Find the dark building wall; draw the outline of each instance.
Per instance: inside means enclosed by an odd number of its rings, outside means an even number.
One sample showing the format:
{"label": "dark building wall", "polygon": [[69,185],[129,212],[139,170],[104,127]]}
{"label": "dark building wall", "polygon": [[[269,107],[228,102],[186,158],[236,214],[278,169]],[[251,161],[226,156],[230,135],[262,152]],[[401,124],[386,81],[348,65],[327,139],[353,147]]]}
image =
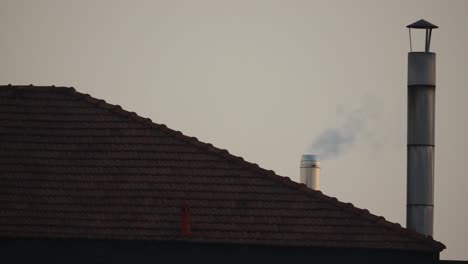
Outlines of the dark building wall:
{"label": "dark building wall", "polygon": [[2,258],[4,263],[136,263],[196,263],[200,262],[211,263],[300,263],[384,263],[439,263],[439,253],[429,253],[405,251],[350,249],[331,249],[283,247],[234,245],[228,244],[210,244],[175,242],[129,241],[81,240],[9,239],[0,239],[0,246]]}

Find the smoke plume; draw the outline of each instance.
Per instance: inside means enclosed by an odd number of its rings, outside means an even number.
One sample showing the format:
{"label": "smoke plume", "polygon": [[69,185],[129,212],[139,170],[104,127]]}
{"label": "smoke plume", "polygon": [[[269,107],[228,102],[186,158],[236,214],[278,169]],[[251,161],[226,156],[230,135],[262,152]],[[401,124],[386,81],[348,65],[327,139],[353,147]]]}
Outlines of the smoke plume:
{"label": "smoke plume", "polygon": [[353,144],[355,140],[355,132],[341,128],[330,128],[321,133],[311,145],[309,151],[311,153],[318,153],[323,160],[335,158],[341,154],[349,149]]}
{"label": "smoke plume", "polygon": [[357,140],[363,136],[370,140],[373,138],[373,137],[368,128],[367,124],[375,112],[371,108],[369,104],[366,104],[357,109],[351,110],[342,110],[342,122],[339,126],[326,129],[316,137],[308,149],[308,153],[320,155],[321,159],[325,160],[330,159],[335,159],[350,150],[355,145]]}

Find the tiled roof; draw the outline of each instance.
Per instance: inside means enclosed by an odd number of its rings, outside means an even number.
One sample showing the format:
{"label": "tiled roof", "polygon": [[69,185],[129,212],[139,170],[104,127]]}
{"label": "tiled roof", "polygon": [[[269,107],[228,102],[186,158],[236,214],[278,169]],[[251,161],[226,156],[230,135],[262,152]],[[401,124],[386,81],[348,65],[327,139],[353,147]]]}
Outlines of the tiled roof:
{"label": "tiled roof", "polygon": [[[378,216],[308,188],[233,155],[228,152],[141,117],[120,107],[64,87],[9,86],[0,86],[0,237],[30,237],[156,240],[160,241],[175,240],[203,242],[322,247],[396,249],[438,252],[446,247],[431,238],[407,230]],[[190,234],[184,230],[188,216],[190,225]]]}

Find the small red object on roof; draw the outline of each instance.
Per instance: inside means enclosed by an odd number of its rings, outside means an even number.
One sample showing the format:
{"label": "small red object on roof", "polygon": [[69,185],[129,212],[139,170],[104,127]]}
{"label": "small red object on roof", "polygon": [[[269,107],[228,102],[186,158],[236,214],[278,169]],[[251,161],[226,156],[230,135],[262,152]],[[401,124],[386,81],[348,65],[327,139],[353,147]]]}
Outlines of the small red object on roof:
{"label": "small red object on roof", "polygon": [[182,206],[182,236],[187,236],[191,235],[191,221],[190,208],[189,206],[185,201]]}

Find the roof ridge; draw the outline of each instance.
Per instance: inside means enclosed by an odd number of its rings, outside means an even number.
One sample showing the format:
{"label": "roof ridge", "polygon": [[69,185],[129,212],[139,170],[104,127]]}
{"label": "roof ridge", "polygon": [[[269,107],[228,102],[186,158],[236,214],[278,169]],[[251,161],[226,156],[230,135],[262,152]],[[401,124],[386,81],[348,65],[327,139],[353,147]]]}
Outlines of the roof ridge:
{"label": "roof ridge", "polygon": [[119,105],[115,105],[108,103],[104,100],[95,98],[90,95],[76,91],[73,87],[51,86],[35,86],[31,85],[27,86],[14,86],[10,84],[7,86],[15,89],[22,88],[44,89],[61,90],[67,91],[70,96],[83,100],[95,106],[109,111],[132,120],[159,130],[163,133],[176,138],[219,157],[238,164],[243,168],[250,170],[288,187],[299,191],[305,194],[322,200],[338,208],[351,214],[365,219],[372,223],[393,231],[399,235],[409,237],[433,247],[440,251],[446,248],[444,244],[435,240],[430,236],[425,236],[416,232],[403,228],[400,224],[391,222],[387,220],[382,216],[371,214],[368,210],[355,207],[352,203],[341,202],[337,198],[326,195],[319,191],[308,188],[305,184],[298,183],[293,181],[288,177],[280,176],[273,171],[262,168],[257,164],[244,160],[242,157],[231,154],[228,150],[218,148],[209,143],[199,141],[196,137],[192,137],[185,135],[180,131],[169,129],[166,125],[153,122],[150,118],[144,118],[133,112],[125,110]]}
{"label": "roof ridge", "polygon": [[49,85],[41,86],[37,86],[32,84],[26,85],[15,85],[10,84],[6,85],[0,85],[0,89],[22,90],[34,90],[53,91],[67,91],[76,90],[72,87],[62,86]]}

